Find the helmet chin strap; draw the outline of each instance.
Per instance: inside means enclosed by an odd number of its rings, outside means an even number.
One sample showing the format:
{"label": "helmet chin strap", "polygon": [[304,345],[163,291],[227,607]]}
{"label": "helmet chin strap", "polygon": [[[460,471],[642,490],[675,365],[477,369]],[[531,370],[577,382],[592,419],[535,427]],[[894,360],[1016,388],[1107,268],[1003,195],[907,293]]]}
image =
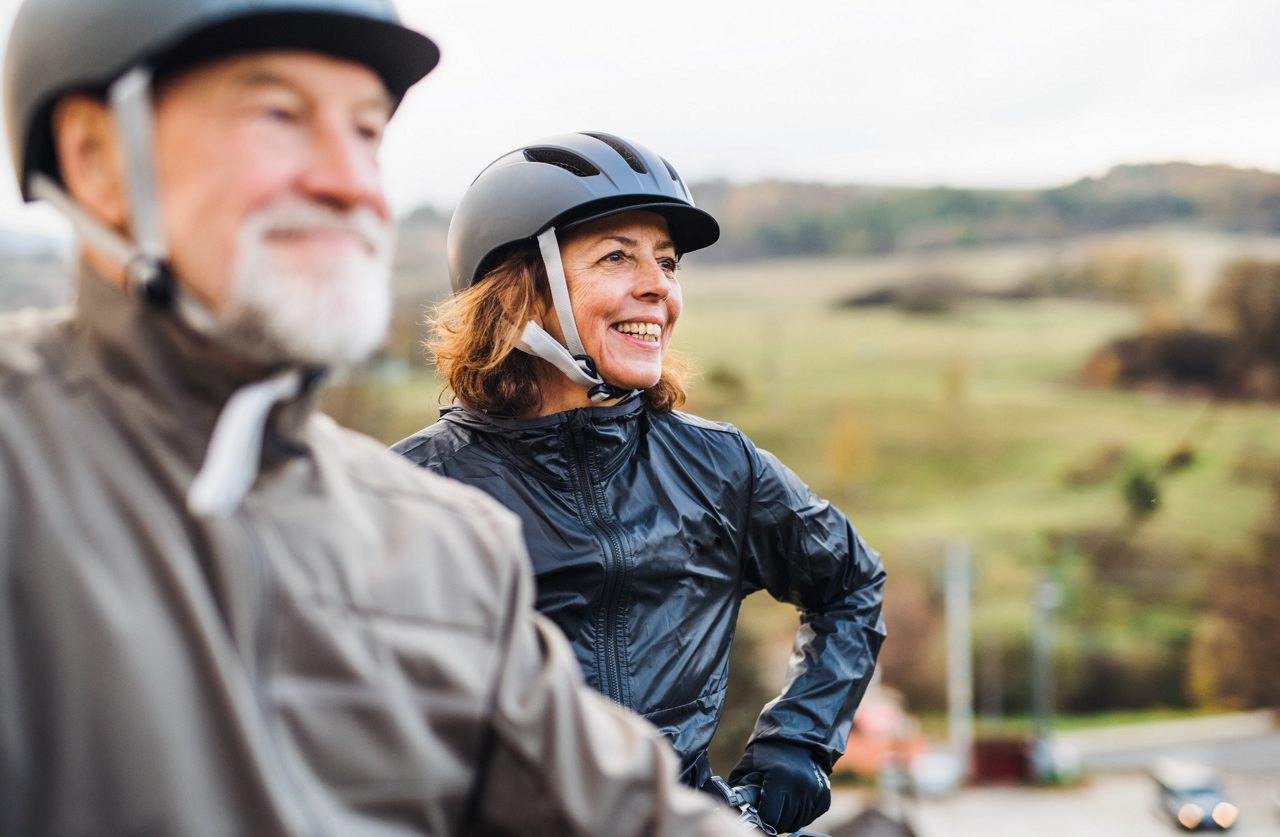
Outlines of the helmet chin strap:
{"label": "helmet chin strap", "polygon": [[[130,286],[154,306],[170,309],[192,330],[216,340],[221,332],[218,320],[206,306],[178,287],[167,263],[168,252],[153,162],[153,116],[151,98],[151,70],[140,65],[125,73],[108,88],[108,99],[123,143],[133,241],[90,214],[50,178],[37,173],[30,182],[33,196],[47,201],[67,217],[80,239],[123,268]],[[310,377],[296,367],[290,367],[264,380],[250,383],[234,392],[219,414],[201,467],[188,490],[187,503],[191,512],[207,518],[234,514],[256,480],[267,418],[273,407],[302,393]]]}
{"label": "helmet chin strap", "polygon": [[593,404],[628,396],[633,390],[618,388],[604,381],[597,369],[594,361],[586,352],[579,335],[574,317],[555,228],[551,227],[538,235],[537,239],[548,278],[554,310],[565,341],[564,346],[536,323],[531,321],[525,324],[517,344],[522,351],[548,361],[575,383],[585,388]]}
{"label": "helmet chin strap", "polygon": [[31,190],[34,197],[48,202],[67,218],[80,239],[123,268],[130,287],[150,303],[163,308],[172,307],[188,326],[209,337],[216,337],[219,330],[217,320],[208,308],[178,288],[168,264],[168,251],[153,163],[153,117],[150,93],[152,73],[146,66],[137,66],[127,72],[108,87],[108,101],[121,138],[129,200],[131,240],[86,211],[54,180],[41,173],[32,174]]}
{"label": "helmet chin strap", "polygon": [[109,102],[122,139],[126,176],[130,201],[131,228],[136,252],[126,266],[131,274],[130,279],[151,298],[161,300],[175,296],[175,285],[172,275],[165,267],[168,255],[153,161],[153,116],[151,98],[151,71],[143,66],[137,66],[127,72],[112,84],[108,92]]}

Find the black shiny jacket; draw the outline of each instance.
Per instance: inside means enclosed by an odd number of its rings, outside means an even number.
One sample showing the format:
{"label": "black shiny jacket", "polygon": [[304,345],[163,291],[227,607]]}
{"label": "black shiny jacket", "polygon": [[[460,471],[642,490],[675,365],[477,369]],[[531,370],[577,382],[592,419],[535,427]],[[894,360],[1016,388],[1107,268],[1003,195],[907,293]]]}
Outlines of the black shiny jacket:
{"label": "black shiny jacket", "polygon": [[737,428],[679,413],[656,413],[634,397],[615,406],[575,410],[528,420],[500,419],[459,407],[446,408],[439,422],[396,444],[393,449],[421,465],[484,490],[521,516],[537,580],[537,606],[568,635],[591,687],[649,719],[670,739],[689,770],[706,750],[723,710],[731,643],[742,598],[760,589],[799,608],[801,619],[785,688],[760,714],[753,737],[782,739],[809,746],[828,770],[844,749],[853,713],[871,678],[884,633],[881,608],[884,573],[878,555],[864,543],[841,512],[819,498],[772,455],[757,448]]}

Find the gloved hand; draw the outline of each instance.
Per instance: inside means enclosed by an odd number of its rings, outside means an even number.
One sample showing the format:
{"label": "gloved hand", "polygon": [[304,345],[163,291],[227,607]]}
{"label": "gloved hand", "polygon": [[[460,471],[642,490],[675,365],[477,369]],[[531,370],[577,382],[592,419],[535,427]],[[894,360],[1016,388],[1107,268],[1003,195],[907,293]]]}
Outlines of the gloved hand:
{"label": "gloved hand", "polygon": [[732,786],[755,785],[761,786],[761,797],[757,810],[762,820],[784,833],[801,829],[830,808],[831,799],[830,785],[825,771],[816,763],[810,750],[803,746],[779,740],[766,739],[752,742],[729,775],[729,781]]}

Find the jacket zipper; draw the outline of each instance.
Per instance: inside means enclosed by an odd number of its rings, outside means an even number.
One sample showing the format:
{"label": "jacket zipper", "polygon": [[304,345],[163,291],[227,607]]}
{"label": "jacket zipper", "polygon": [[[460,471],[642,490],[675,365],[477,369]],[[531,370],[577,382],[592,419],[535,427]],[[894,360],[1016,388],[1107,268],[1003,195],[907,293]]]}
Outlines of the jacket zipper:
{"label": "jacket zipper", "polygon": [[575,453],[576,472],[585,508],[581,509],[590,524],[604,535],[608,547],[604,552],[604,592],[596,620],[596,625],[602,653],[597,655],[598,662],[602,664],[601,680],[605,695],[615,702],[632,710],[630,694],[622,668],[623,652],[620,647],[625,641],[623,634],[623,593],[626,589],[630,568],[621,544],[621,538],[615,526],[604,511],[605,501],[602,487],[597,486],[592,478],[592,462],[594,451],[585,434],[572,427],[570,433],[571,446]]}
{"label": "jacket zipper", "polygon": [[286,797],[293,801],[310,835],[324,834],[321,824],[311,810],[288,770],[277,739],[263,674],[268,656],[270,639],[269,633],[274,587],[266,552],[259,537],[247,521],[243,521],[242,526],[249,544],[249,554],[256,582],[256,610],[254,624],[254,639],[249,674],[263,729],[270,769],[278,776]]}

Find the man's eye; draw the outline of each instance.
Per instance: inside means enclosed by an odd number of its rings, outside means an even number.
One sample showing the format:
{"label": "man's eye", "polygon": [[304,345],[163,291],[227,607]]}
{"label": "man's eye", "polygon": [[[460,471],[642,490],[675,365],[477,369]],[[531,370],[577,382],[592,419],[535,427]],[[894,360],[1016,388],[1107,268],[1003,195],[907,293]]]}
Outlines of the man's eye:
{"label": "man's eye", "polygon": [[384,131],[384,126],[380,124],[365,123],[356,125],[356,132],[362,139],[372,142],[379,142],[382,138]]}
{"label": "man's eye", "polygon": [[623,262],[626,258],[625,254],[620,251],[613,251],[604,257],[603,261],[609,262],[615,264]]}
{"label": "man's eye", "polygon": [[299,113],[295,110],[283,107],[266,107],[265,114],[271,120],[287,124],[292,124],[297,122],[300,118]]}
{"label": "man's eye", "polygon": [[660,260],[660,264],[663,270],[669,272],[673,273],[679,270],[680,265],[678,259],[672,258],[665,258]]}

